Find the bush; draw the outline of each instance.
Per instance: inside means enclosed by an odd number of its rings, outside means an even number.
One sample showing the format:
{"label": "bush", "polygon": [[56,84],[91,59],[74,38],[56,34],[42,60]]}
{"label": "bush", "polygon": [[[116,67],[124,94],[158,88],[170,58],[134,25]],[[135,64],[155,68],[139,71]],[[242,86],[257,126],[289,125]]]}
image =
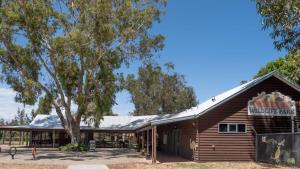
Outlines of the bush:
{"label": "bush", "polygon": [[59,147],[59,150],[62,151],[86,151],[88,150],[88,146],[84,144],[67,144],[67,145]]}
{"label": "bush", "polygon": [[295,165],[296,161],[295,162],[295,158],[288,158],[287,163],[289,165]]}

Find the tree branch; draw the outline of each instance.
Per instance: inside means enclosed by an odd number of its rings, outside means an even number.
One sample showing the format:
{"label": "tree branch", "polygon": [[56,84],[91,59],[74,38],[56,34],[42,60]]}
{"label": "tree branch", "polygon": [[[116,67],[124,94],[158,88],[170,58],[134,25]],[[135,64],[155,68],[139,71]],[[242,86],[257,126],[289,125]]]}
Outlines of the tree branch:
{"label": "tree branch", "polygon": [[[75,121],[71,113],[71,95],[67,93],[67,101],[65,100],[65,96],[63,91],[62,86],[56,76],[57,73],[56,73],[54,61],[51,55],[52,54],[49,54],[51,62],[54,67],[54,72],[51,71],[49,67],[48,67],[46,63],[40,55],[38,55],[43,65],[54,80],[58,89],[58,91],[61,97],[62,103],[65,108],[65,112],[67,119],[70,123],[74,123]],[[51,52],[55,52],[51,46],[49,42],[49,37],[48,40],[44,39],[43,40],[44,43],[46,48]]]}
{"label": "tree branch", "polygon": [[12,45],[10,41],[9,43],[8,40],[4,37],[1,38],[5,46],[8,50],[10,58],[16,63],[16,69],[19,70],[19,71],[25,79],[29,80],[34,83],[37,87],[39,87],[43,90],[49,95],[52,97],[52,102],[57,112],[58,116],[59,116],[64,127],[68,127],[66,125],[66,120],[64,118],[61,110],[60,107],[54,98],[54,97],[50,90],[45,86],[41,83],[32,78],[28,77],[27,73],[22,67],[20,62],[16,59],[17,57],[16,51],[13,50],[9,47]]}

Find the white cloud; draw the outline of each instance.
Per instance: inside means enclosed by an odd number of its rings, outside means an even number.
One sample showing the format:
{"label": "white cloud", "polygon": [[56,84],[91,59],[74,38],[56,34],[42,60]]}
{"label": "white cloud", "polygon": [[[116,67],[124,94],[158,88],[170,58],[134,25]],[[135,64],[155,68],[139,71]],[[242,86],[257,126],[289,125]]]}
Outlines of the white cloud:
{"label": "white cloud", "polygon": [[4,88],[0,88],[0,118],[4,118],[4,119],[8,120],[12,119],[16,115],[18,108],[23,109],[24,107],[26,113],[30,113],[33,108],[35,108],[34,106],[30,106],[26,105],[25,108],[24,105],[20,103],[16,103],[14,98],[16,94],[12,89]]}
{"label": "white cloud", "polygon": [[[30,106],[26,105],[25,108],[24,105],[20,103],[15,102],[14,98],[16,94],[12,89],[6,88],[0,88],[0,118],[4,118],[6,120],[10,120],[14,118],[17,113],[18,108],[23,109],[24,107],[26,113],[30,114],[32,110],[37,108],[37,106]],[[133,111],[134,110],[134,106],[130,101],[130,96],[128,92],[121,92],[117,94],[117,96],[116,100],[118,104],[113,107],[113,111],[118,114],[121,115],[128,115],[128,113]],[[77,107],[75,104],[72,104],[71,110],[76,112]],[[55,114],[55,110],[53,109],[51,114]]]}

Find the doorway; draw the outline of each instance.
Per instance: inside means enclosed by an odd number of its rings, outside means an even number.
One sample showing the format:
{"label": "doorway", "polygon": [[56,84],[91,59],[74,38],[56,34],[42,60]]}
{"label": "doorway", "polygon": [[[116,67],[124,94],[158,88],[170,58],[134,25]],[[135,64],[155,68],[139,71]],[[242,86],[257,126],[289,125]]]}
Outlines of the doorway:
{"label": "doorway", "polygon": [[175,155],[180,155],[180,148],[181,134],[181,130],[179,129],[175,129],[173,130],[171,131],[173,132],[170,132],[168,137],[169,143],[168,142],[169,147],[168,149],[170,150],[168,151]]}

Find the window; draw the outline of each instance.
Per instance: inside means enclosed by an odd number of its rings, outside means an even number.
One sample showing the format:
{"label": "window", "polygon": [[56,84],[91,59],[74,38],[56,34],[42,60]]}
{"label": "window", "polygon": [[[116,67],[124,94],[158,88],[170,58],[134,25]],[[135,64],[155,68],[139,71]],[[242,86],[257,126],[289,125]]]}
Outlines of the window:
{"label": "window", "polygon": [[219,132],[227,132],[228,131],[228,127],[227,124],[219,124]]}
{"label": "window", "polygon": [[297,132],[300,132],[300,124],[298,124],[297,127]]}
{"label": "window", "polygon": [[236,124],[229,124],[229,132],[236,132],[237,131],[237,127]]}
{"label": "window", "polygon": [[219,123],[219,133],[246,133],[246,124],[240,123]]}
{"label": "window", "polygon": [[167,134],[164,134],[163,137],[163,144],[166,145],[167,143]]}
{"label": "window", "polygon": [[245,133],[246,131],[246,125],[244,124],[237,124],[237,128],[238,132],[241,132]]}

